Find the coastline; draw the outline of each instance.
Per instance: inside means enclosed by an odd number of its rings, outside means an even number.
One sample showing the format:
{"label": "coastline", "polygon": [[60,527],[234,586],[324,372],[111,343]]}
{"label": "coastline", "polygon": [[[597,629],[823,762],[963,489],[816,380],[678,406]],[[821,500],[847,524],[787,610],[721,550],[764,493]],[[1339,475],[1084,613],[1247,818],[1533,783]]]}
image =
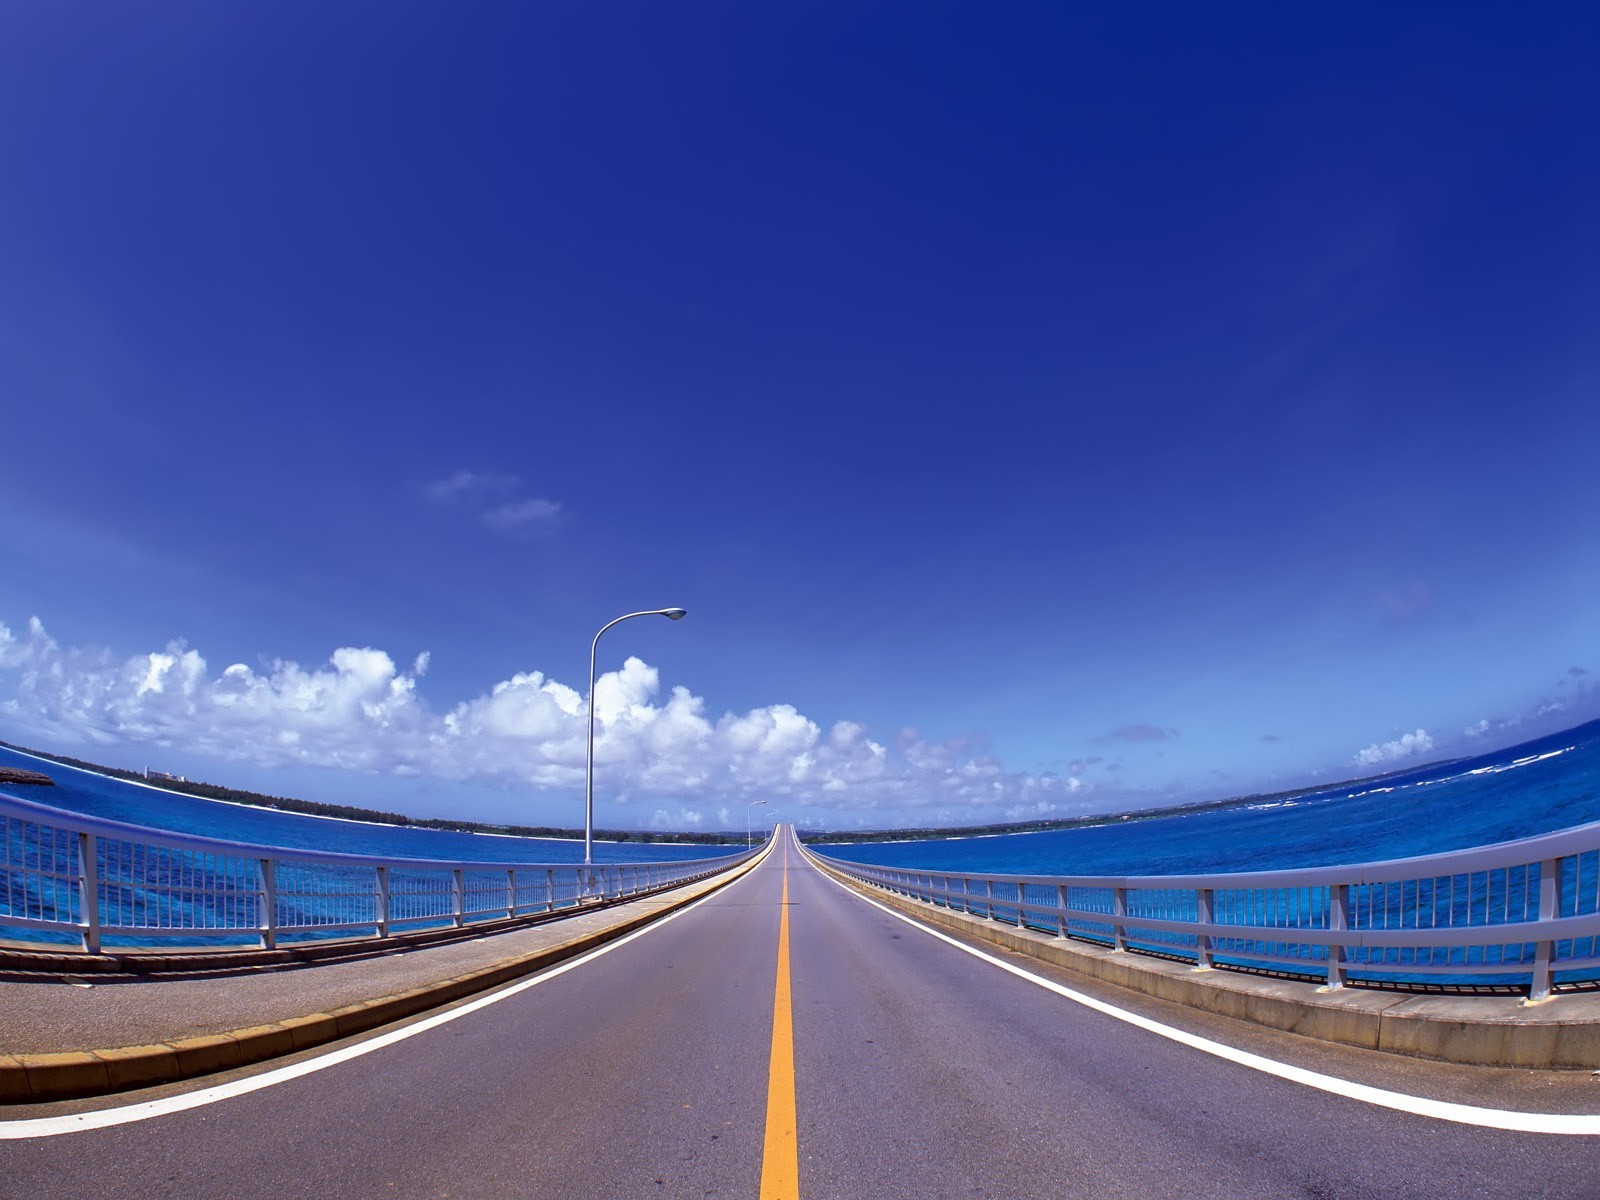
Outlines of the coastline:
{"label": "coastline", "polygon": [[[522,841],[553,842],[568,845],[584,841],[581,832],[520,834],[472,821],[439,827],[417,821],[383,821],[305,811],[297,808],[222,798],[158,785],[131,773],[115,774],[37,752],[0,740],[0,748],[33,761],[187,800],[226,805],[247,810],[268,811],[288,816],[347,823],[381,829],[408,830],[423,833],[455,833]],[[658,845],[686,846],[735,844],[737,839],[731,832],[725,840],[685,839],[657,835],[622,838],[596,835],[591,839],[596,845]],[[293,798],[262,796],[263,800],[289,800]],[[198,786],[217,787],[222,785],[203,784]],[[53,783],[45,774],[45,781]]]}

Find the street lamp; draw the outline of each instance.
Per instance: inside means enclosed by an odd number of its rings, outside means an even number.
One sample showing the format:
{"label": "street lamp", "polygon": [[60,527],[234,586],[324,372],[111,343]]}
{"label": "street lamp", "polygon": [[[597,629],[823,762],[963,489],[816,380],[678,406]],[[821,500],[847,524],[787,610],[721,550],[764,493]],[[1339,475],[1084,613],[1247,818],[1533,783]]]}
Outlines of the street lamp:
{"label": "street lamp", "polygon": [[596,655],[599,639],[606,631],[622,621],[642,616],[661,615],[674,621],[681,620],[687,613],[681,607],[624,614],[601,627],[592,642],[589,675],[588,733],[587,737],[585,847],[584,863],[587,868],[592,863],[593,819],[593,784],[595,705],[595,673]]}
{"label": "street lamp", "polygon": [[751,809],[755,806],[769,803],[769,798],[750,802],[747,806],[747,851],[751,848],[752,844],[751,825]]}

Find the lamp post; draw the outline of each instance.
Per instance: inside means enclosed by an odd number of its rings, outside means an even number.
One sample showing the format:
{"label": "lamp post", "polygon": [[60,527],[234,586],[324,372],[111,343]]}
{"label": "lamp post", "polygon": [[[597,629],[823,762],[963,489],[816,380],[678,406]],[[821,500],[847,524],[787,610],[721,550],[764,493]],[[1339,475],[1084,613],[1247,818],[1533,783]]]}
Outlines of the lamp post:
{"label": "lamp post", "polygon": [[625,614],[602,626],[595,636],[591,649],[589,680],[588,726],[586,764],[586,801],[584,866],[592,865],[593,818],[593,786],[595,707],[595,680],[596,656],[599,639],[606,631],[622,621],[642,616],[661,615],[674,621],[681,620],[686,614],[686,610],[681,608],[670,608]]}
{"label": "lamp post", "polygon": [[751,810],[755,806],[769,803],[769,799],[763,799],[751,802],[747,806],[747,851],[751,848],[752,844],[751,825]]}

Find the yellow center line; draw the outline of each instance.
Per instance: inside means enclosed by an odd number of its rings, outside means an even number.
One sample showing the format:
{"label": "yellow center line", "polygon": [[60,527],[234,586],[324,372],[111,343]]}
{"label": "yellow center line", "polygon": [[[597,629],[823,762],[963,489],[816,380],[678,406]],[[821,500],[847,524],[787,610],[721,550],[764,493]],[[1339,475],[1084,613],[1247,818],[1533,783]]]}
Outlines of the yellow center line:
{"label": "yellow center line", "polygon": [[786,838],[783,847],[783,882],[780,917],[777,965],[766,1121],[760,1192],[760,1200],[798,1200],[798,1162],[789,953],[788,890],[788,843]]}

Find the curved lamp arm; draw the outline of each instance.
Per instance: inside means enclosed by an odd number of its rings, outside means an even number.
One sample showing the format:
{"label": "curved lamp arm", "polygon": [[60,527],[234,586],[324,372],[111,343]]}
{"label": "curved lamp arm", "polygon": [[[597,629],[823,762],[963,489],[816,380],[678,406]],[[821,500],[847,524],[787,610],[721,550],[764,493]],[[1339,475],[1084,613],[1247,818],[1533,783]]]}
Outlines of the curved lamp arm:
{"label": "curved lamp arm", "polygon": [[589,670],[587,751],[586,756],[586,801],[584,865],[592,865],[593,818],[593,776],[595,719],[594,699],[597,648],[600,638],[606,631],[623,621],[642,616],[660,615],[675,621],[680,620],[687,614],[684,608],[669,608],[625,614],[609,622],[598,631],[592,643]]}

